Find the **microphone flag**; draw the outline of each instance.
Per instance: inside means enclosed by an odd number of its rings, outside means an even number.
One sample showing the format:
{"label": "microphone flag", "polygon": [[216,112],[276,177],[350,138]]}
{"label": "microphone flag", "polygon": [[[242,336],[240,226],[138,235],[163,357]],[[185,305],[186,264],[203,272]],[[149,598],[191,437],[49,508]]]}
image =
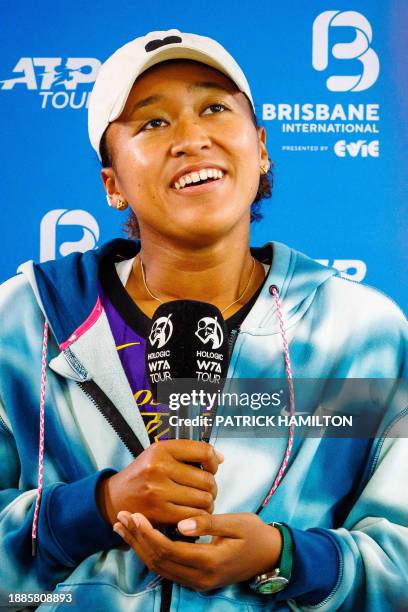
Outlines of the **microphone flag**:
{"label": "microphone flag", "polygon": [[[168,404],[171,394],[184,393],[194,397],[196,401],[178,408],[179,421],[192,420],[199,415],[203,407],[202,402],[206,392],[221,391],[227,374],[229,360],[228,337],[228,329],[219,309],[212,304],[193,300],[174,300],[160,305],[154,314],[146,344],[146,370],[149,377],[153,398],[160,403]],[[177,438],[199,439],[200,427],[187,426],[185,431],[182,426],[176,431],[170,426],[170,437]]]}

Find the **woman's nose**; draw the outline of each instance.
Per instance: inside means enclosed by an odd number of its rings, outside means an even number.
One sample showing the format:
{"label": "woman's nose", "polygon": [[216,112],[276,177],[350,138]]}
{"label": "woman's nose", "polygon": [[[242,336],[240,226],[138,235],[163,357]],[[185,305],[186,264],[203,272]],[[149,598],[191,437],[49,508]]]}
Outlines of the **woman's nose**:
{"label": "woman's nose", "polygon": [[173,136],[173,143],[171,147],[171,154],[176,157],[180,157],[184,154],[193,156],[199,154],[201,150],[209,148],[211,145],[211,140],[207,131],[200,123],[200,119],[196,118],[185,118],[179,122]]}

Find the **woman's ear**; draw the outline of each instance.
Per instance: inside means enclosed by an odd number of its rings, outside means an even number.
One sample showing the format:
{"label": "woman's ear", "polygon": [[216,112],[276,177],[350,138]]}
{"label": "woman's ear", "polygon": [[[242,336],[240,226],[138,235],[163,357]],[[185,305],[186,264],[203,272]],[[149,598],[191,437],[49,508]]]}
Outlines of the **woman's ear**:
{"label": "woman's ear", "polygon": [[112,195],[116,191],[117,191],[115,175],[114,171],[112,167],[101,168],[101,178],[105,189],[108,195]]}
{"label": "woman's ear", "polygon": [[260,165],[269,164],[269,160],[268,153],[266,146],[266,131],[265,127],[261,126],[260,125],[257,129],[259,142],[260,164]]}
{"label": "woman's ear", "polygon": [[107,196],[107,201],[109,205],[120,210],[127,208],[128,204],[126,200],[122,196],[119,189],[113,168],[110,167],[106,168],[102,168],[101,173],[101,177]]}

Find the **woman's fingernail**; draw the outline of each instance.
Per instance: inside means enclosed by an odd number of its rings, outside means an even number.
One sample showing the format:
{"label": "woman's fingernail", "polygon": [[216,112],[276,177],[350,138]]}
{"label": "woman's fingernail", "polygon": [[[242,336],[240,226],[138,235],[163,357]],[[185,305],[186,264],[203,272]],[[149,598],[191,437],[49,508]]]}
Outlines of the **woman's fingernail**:
{"label": "woman's fingernail", "polygon": [[197,524],[195,520],[191,519],[185,519],[187,520],[183,520],[178,523],[178,529],[185,532],[188,531],[193,531],[197,528]]}
{"label": "woman's fingernail", "polygon": [[119,516],[118,514],[118,517],[117,517],[121,523],[125,525],[128,529],[129,523],[128,518],[124,515]]}
{"label": "woman's fingernail", "polygon": [[117,533],[117,534],[123,538],[124,536],[123,530],[118,525],[114,525],[113,527],[113,531]]}
{"label": "woman's fingernail", "polygon": [[139,529],[140,523],[140,518],[136,515],[132,515],[132,518],[134,523],[137,529],[138,527]]}
{"label": "woman's fingernail", "polygon": [[218,450],[214,449],[218,459],[220,463],[224,462],[224,457],[223,453],[222,453]]}

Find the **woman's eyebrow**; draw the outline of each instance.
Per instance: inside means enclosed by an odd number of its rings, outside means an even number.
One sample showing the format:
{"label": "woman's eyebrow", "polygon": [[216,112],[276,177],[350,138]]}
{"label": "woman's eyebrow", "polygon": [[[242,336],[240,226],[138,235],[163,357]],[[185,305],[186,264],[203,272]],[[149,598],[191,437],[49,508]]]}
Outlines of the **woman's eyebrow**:
{"label": "woman's eyebrow", "polygon": [[[231,89],[223,86],[222,84],[216,82],[206,81],[200,81],[192,84],[187,87],[188,91],[191,91],[199,89],[213,89],[220,90],[224,92],[231,93]],[[131,112],[132,113],[139,109],[164,100],[167,99],[165,95],[158,94],[156,95],[149,96],[138,101],[133,105]]]}
{"label": "woman's eyebrow", "polygon": [[199,81],[201,82],[196,82],[188,86],[188,91],[199,89],[215,89],[223,91],[229,93],[231,93],[231,88],[229,87],[224,86],[221,84],[217,82],[205,81]]}
{"label": "woman's eyebrow", "polygon": [[165,96],[161,95],[157,94],[159,95],[155,95],[149,96],[136,102],[133,106],[131,112],[132,113],[139,109],[150,105],[165,99]]}

